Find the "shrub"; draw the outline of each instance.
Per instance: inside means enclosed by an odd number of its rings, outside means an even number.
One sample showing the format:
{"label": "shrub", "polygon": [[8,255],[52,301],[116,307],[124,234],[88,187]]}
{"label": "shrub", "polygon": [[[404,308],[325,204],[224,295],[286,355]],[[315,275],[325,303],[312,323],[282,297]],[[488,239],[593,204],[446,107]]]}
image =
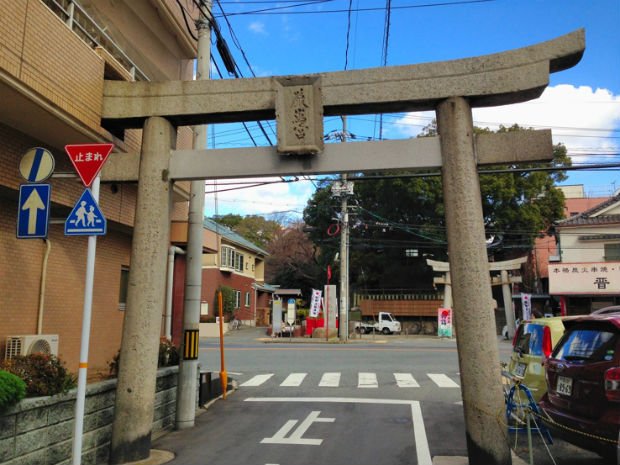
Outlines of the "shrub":
{"label": "shrub", "polygon": [[12,373],[6,371],[0,370],[0,412],[9,407],[17,403],[26,396],[26,384],[22,379]]}
{"label": "shrub", "polygon": [[160,342],[159,351],[158,363],[158,367],[169,366],[174,366],[179,364],[179,354],[176,347],[172,343],[172,342],[166,339],[162,339]]}
{"label": "shrub", "polygon": [[76,386],[76,378],[66,370],[62,361],[53,355],[38,353],[25,356],[19,356],[6,360],[0,364],[0,368],[12,373],[22,379],[26,385],[26,394],[28,397],[47,396],[63,393]]}
{"label": "shrub", "polygon": [[[161,367],[178,365],[180,357],[177,349],[171,342],[164,338],[163,337],[160,341],[158,356],[158,367]],[[120,358],[120,349],[111,362],[108,363],[110,377],[117,377],[119,368]]]}

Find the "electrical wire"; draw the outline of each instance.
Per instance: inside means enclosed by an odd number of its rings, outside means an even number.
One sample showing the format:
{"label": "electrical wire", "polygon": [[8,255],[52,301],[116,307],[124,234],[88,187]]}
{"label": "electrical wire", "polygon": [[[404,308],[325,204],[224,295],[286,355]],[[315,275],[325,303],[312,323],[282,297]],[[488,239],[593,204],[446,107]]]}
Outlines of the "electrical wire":
{"label": "electrical wire", "polygon": [[[227,16],[256,15],[271,15],[284,14],[289,15],[312,14],[348,13],[348,9],[309,11],[288,11],[284,12],[271,10],[280,10],[285,7],[273,7],[275,8],[232,13],[228,13]],[[460,1],[433,3],[414,5],[394,6],[391,8],[395,10],[440,7],[472,4],[487,3],[494,2],[498,0],[463,0],[465,1]],[[352,9],[352,12],[382,11],[386,8],[380,7],[370,7],[368,8],[360,8]],[[312,5],[319,2],[307,2],[308,5]],[[291,8],[294,6],[290,6],[286,8]]]}

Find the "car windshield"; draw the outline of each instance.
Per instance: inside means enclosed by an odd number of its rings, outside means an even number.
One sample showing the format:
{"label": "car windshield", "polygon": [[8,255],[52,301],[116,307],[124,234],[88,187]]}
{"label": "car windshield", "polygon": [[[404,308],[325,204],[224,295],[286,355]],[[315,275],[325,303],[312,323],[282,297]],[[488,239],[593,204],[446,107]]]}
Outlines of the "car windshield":
{"label": "car windshield", "polygon": [[542,354],[543,326],[536,324],[524,324],[521,328],[515,346],[515,350],[526,355],[534,355],[538,356]]}
{"label": "car windshield", "polygon": [[600,328],[576,327],[567,333],[554,352],[553,358],[570,361],[595,361],[612,360],[614,356],[615,344],[617,337],[617,333]]}

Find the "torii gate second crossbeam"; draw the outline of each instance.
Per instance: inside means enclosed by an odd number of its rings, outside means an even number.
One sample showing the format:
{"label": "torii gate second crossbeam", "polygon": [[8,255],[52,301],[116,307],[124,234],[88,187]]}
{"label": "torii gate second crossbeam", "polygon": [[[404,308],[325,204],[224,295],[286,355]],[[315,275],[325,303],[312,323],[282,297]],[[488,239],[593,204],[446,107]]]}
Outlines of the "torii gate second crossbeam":
{"label": "torii gate second crossbeam", "polygon": [[[493,55],[445,62],[280,78],[150,83],[105,82],[102,125],[118,135],[126,128],[143,127],[143,143],[139,159],[138,190],[127,303],[123,332],[110,463],[124,463],[149,457],[155,385],[157,352],[164,296],[166,254],[169,243],[169,217],[172,176],[183,176],[195,166],[176,162],[185,155],[175,152],[175,125],[246,121],[277,117],[279,159],[270,151],[255,164],[267,163],[276,175],[280,167],[296,163],[297,169],[313,171],[328,151],[322,145],[322,116],[424,110],[436,110],[454,304],[459,330],[457,340],[469,459],[471,464],[510,465],[511,459],[505,429],[499,420],[504,401],[500,386],[499,355],[493,317],[493,305],[486,252],[480,188],[477,171],[478,146],[473,134],[472,107],[500,105],[525,101],[538,97],[548,84],[549,73],[572,67],[579,61],[585,48],[585,38],[582,30],[545,43]],[[222,176],[244,176],[238,153],[216,165],[201,165],[199,176],[215,178]],[[325,156],[335,170],[362,171],[369,169],[349,152],[345,167],[338,167],[334,157]],[[511,163],[524,161],[531,148],[529,140]],[[421,153],[406,153],[413,160],[400,168],[412,168]],[[383,145],[376,144],[376,158],[380,160]],[[136,157],[128,157],[124,162],[135,163]],[[226,164],[231,173],[224,174]]]}

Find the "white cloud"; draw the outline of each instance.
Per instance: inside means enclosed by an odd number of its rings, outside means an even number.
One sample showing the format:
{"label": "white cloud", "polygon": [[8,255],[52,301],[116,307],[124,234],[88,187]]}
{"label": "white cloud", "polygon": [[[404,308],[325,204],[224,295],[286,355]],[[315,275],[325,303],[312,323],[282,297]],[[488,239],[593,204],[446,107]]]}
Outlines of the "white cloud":
{"label": "white cloud", "polygon": [[[474,125],[496,129],[501,125],[510,126],[516,123],[523,127],[531,127],[535,129],[552,128],[554,144],[561,142],[566,145],[569,153],[575,155],[574,160],[584,162],[583,157],[575,157],[583,153],[592,154],[587,158],[587,162],[598,162],[605,158],[594,156],[619,151],[618,142],[610,137],[613,130],[620,127],[620,96],[615,95],[606,89],[593,89],[587,86],[557,85],[546,89],[540,98],[526,103],[486,108],[477,108],[473,110]],[[428,123],[434,116],[434,112],[408,114],[397,121],[398,132],[402,135],[410,137],[415,136],[421,131],[421,126]]]}
{"label": "white cloud", "polygon": [[265,25],[263,22],[259,21],[252,21],[249,26],[249,30],[257,34],[266,35],[268,35],[265,29]]}
{"label": "white cloud", "polygon": [[[307,199],[312,195],[314,189],[310,181],[303,181],[287,183],[280,182],[281,178],[276,177],[272,178],[262,178],[227,180],[218,181],[215,188],[212,181],[207,181],[205,201],[206,215],[211,216],[215,215],[217,206],[217,214],[221,215],[229,213],[233,213],[242,215],[265,214],[276,212],[286,212],[285,215],[292,216],[299,218],[306,204]],[[254,184],[268,183],[255,188]],[[227,190],[235,187],[242,187],[241,189]],[[218,191],[216,203],[216,197],[213,191]]]}

